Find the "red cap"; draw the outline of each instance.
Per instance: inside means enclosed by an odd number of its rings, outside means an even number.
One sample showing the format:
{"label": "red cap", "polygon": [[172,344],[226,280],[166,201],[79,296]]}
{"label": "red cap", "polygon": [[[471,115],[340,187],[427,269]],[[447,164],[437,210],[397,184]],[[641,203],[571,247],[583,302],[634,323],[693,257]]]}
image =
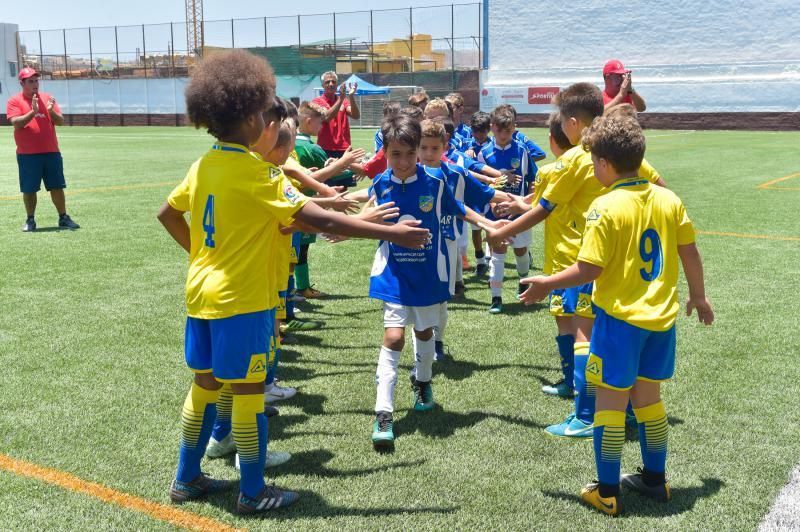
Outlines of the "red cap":
{"label": "red cap", "polygon": [[625,69],[623,63],[616,59],[612,59],[607,62],[604,66],[603,71],[604,76],[611,74],[626,74],[631,72],[631,70]]}
{"label": "red cap", "polygon": [[34,76],[39,76],[39,73],[34,69],[30,67],[26,67],[21,69],[18,75],[18,80],[24,80]]}

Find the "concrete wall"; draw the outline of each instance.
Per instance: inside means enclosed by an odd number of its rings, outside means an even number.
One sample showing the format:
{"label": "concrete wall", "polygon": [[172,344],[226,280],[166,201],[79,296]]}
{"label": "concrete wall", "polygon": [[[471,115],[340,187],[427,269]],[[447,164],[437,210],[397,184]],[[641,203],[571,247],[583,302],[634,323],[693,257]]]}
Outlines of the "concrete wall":
{"label": "concrete wall", "polygon": [[[489,68],[481,80],[487,101],[499,90],[523,87],[562,87],[577,81],[593,81],[602,86],[602,66],[609,58],[618,58],[633,71],[634,86],[647,99],[648,111],[657,113],[800,112],[800,49],[797,45],[800,26],[797,0],[746,1],[631,0],[616,2],[586,0],[574,2],[511,0],[484,0],[489,2]],[[550,106],[538,105],[519,109],[524,112],[545,112]]]}

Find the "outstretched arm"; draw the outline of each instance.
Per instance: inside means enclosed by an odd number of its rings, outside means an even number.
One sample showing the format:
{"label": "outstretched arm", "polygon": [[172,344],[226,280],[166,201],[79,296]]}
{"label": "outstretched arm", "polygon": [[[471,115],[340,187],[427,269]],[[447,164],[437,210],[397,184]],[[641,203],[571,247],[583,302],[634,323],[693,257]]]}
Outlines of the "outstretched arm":
{"label": "outstretched arm", "polygon": [[552,290],[571,287],[578,286],[591,282],[598,278],[603,271],[602,267],[589,263],[579,262],[560,272],[551,276],[538,276],[522,279],[520,283],[529,285],[528,289],[520,295],[520,300],[527,305],[540,301],[546,297]]}

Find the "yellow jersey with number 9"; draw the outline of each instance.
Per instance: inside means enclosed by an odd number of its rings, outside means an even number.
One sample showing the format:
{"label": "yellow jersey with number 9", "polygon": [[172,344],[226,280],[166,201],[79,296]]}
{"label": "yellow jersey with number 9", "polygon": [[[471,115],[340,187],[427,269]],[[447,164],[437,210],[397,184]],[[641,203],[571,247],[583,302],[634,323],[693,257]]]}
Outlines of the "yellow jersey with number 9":
{"label": "yellow jersey with number 9", "polygon": [[695,240],[694,228],[680,199],[670,190],[650,184],[646,179],[637,177],[617,181],[608,193],[597,199],[590,207],[578,260],[602,267],[603,271],[594,284],[593,302],[611,316],[643,329],[654,331],[666,331],[674,325],[679,309],[677,286],[679,267],[678,246],[692,244]]}
{"label": "yellow jersey with number 9", "polygon": [[281,170],[239,144],[217,143],[212,149],[192,165],[183,182],[172,191],[167,201],[176,210],[190,213],[190,234],[191,238],[190,261],[186,284],[186,304],[189,317],[205,319],[219,319],[235,315],[271,309],[278,304],[275,271],[265,272],[265,267],[274,268],[279,224],[290,225],[296,213],[307,201],[294,187],[284,181]]}

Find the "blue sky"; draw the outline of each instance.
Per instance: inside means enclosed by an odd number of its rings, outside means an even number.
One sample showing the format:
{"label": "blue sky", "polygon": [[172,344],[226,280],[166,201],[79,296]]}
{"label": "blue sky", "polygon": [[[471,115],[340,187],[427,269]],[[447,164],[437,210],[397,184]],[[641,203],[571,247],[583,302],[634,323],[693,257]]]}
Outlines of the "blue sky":
{"label": "blue sky", "polygon": [[[166,22],[182,22],[184,18],[184,0],[77,0],[71,3],[60,0],[38,0],[34,3],[4,1],[0,17],[0,22],[19,24],[21,30],[51,29],[122,25],[151,24]],[[375,9],[404,8],[411,6],[428,6],[455,3],[468,3],[468,0],[451,2],[435,0],[337,0],[333,2],[324,2],[320,0],[307,0],[303,2],[282,2],[275,0],[204,0],[204,15],[206,20],[271,16],[285,16]]]}

